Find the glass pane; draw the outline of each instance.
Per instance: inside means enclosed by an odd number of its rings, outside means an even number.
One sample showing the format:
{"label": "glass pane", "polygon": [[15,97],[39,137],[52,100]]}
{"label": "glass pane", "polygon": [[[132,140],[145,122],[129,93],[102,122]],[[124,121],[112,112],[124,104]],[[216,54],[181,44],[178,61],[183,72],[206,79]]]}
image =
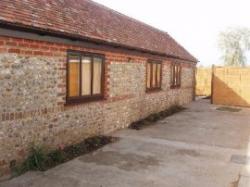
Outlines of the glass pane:
{"label": "glass pane", "polygon": [[160,85],[161,77],[161,64],[157,64],[157,87],[158,87],[162,86]]}
{"label": "glass pane", "polygon": [[79,92],[80,78],[80,60],[79,56],[75,55],[70,55],[69,57],[69,61],[68,78],[68,85],[69,83],[68,91],[69,97],[79,96]]}
{"label": "glass pane", "polygon": [[174,76],[175,80],[175,85],[177,85],[178,77],[178,67],[179,66],[175,65],[175,78]]}
{"label": "glass pane", "polygon": [[153,88],[156,87],[156,70],[157,64],[153,63],[153,65],[152,70],[153,68],[152,73],[152,86]]}
{"label": "glass pane", "polygon": [[181,83],[181,66],[178,66],[178,85],[182,84]]}
{"label": "glass pane", "polygon": [[151,68],[151,64],[149,63],[147,63],[147,88],[150,88],[150,80]]}
{"label": "glass pane", "polygon": [[171,75],[172,82],[172,86],[174,86],[175,82],[175,67],[176,66],[172,65],[172,77]]}
{"label": "glass pane", "polygon": [[102,75],[102,59],[100,58],[94,58],[93,71],[93,94],[101,94],[101,83],[102,79],[101,81]]}
{"label": "glass pane", "polygon": [[173,84],[173,65],[171,65],[171,70],[170,79],[171,83],[170,81],[171,87]]}
{"label": "glass pane", "polygon": [[89,57],[83,57],[82,60],[82,86],[81,84],[82,88],[82,96],[87,95],[91,95],[91,58]]}

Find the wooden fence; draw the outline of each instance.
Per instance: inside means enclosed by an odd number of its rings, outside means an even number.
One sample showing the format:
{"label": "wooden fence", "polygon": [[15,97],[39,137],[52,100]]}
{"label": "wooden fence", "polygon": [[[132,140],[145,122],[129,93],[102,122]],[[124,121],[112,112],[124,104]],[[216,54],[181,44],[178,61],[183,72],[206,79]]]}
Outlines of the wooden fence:
{"label": "wooden fence", "polygon": [[212,73],[211,68],[197,68],[196,73],[196,95],[199,96],[210,96],[211,94],[211,77]]}
{"label": "wooden fence", "polygon": [[[197,69],[196,80],[197,87],[196,88],[196,93],[199,95],[209,95],[209,87],[211,91],[211,101],[213,104],[237,106],[250,107],[250,68],[246,68],[224,67],[215,67],[215,66],[211,69]],[[211,83],[209,86],[209,81]]]}

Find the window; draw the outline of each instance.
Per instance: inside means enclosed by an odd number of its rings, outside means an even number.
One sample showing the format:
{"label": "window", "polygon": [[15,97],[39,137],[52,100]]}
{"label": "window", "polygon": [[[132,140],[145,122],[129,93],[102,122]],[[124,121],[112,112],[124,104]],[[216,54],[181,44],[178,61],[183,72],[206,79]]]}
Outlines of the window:
{"label": "window", "polygon": [[104,64],[104,56],[95,54],[84,53],[76,52],[68,52],[67,79],[67,103],[75,103],[83,101],[89,101],[103,98],[103,86]]}
{"label": "window", "polygon": [[161,78],[162,66],[161,62],[153,61],[149,61],[147,64],[147,69],[146,67],[147,74],[146,72],[147,76],[147,91],[160,89],[161,87]]}
{"label": "window", "polygon": [[179,88],[181,85],[181,68],[180,64],[172,64],[171,69],[171,88]]}

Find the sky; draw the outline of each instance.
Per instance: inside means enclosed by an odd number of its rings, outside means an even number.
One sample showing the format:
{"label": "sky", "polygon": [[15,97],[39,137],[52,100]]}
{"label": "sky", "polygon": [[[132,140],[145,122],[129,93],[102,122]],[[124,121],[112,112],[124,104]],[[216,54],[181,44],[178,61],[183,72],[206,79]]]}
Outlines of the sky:
{"label": "sky", "polygon": [[[178,42],[200,61],[198,65],[207,66],[214,64],[221,64],[220,58],[221,54],[217,44],[218,40],[218,36],[220,32],[224,31],[229,27],[246,27],[250,28],[250,0],[175,0],[93,0],[107,6],[124,14],[144,22],[169,33]],[[249,52],[247,57],[250,57]]]}

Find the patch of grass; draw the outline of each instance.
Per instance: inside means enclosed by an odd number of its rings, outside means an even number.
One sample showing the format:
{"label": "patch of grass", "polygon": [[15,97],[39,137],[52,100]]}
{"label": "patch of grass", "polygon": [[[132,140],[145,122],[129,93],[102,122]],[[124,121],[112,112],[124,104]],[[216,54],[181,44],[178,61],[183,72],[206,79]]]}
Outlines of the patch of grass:
{"label": "patch of grass", "polygon": [[20,175],[26,172],[31,170],[36,171],[45,171],[51,168],[55,167],[55,166],[73,159],[84,154],[94,151],[102,147],[107,144],[112,143],[118,140],[118,138],[116,138],[108,136],[97,136],[89,138],[88,138],[84,140],[84,141],[74,145],[68,146],[62,149],[55,150],[51,152],[47,153],[47,152],[44,148],[37,146],[31,146],[30,153],[26,160],[20,165],[17,166],[15,165],[12,166],[12,173],[13,177]]}
{"label": "patch of grass", "polygon": [[240,108],[226,107],[219,107],[215,110],[223,111],[232,112],[238,112],[242,110]]}
{"label": "patch of grass", "polygon": [[151,125],[155,122],[159,120],[163,119],[176,113],[187,109],[182,106],[178,105],[174,105],[167,109],[158,113],[156,113],[152,114],[147,117],[143,119],[132,123],[129,127],[131,129],[139,130],[143,128],[144,127]]}

